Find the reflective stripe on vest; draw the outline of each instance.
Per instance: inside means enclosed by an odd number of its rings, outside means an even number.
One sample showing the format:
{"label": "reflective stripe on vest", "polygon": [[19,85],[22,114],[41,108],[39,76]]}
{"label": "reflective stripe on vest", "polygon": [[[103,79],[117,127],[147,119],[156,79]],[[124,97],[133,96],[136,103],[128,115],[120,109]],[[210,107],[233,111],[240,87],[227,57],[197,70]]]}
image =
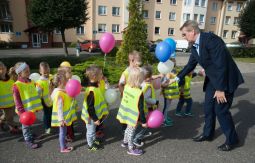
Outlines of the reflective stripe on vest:
{"label": "reflective stripe on vest", "polygon": [[51,107],[53,105],[52,102],[49,92],[49,80],[38,80],[36,83],[37,87],[38,87],[40,88],[36,90],[40,90],[43,92],[38,92],[39,96],[41,96],[41,100],[42,98],[44,102],[48,107]]}
{"label": "reflective stripe on vest", "polygon": [[51,125],[52,126],[60,126],[60,122],[58,120],[58,108],[57,104],[58,102],[58,98],[61,97],[63,101],[63,117],[65,122],[67,126],[69,126],[71,125],[73,121],[77,120],[76,111],[77,105],[77,101],[73,98],[72,98],[67,94],[63,91],[59,90],[60,91],[57,91],[55,96],[53,100],[52,118]]}
{"label": "reflective stripe on vest", "polygon": [[178,83],[177,81],[169,85],[165,88],[164,87],[163,93],[165,98],[174,99],[180,98],[179,97],[179,88]]}
{"label": "reflective stripe on vest", "polygon": [[37,111],[42,110],[43,106],[42,108],[41,100],[36,90],[36,88],[34,82],[32,81],[28,83],[20,82],[21,81],[16,81],[15,84],[17,87],[18,88],[21,99],[23,106],[26,111],[30,111],[34,112]]}
{"label": "reflective stripe on vest", "polygon": [[10,79],[7,81],[0,81],[0,108],[10,108],[14,106],[15,105],[14,103],[12,89],[14,82],[14,81]]}
{"label": "reflective stripe on vest", "polygon": [[142,94],[142,90],[138,88],[132,88],[128,85],[125,85],[123,93],[123,97],[121,101],[120,107],[118,111],[117,118],[120,122],[131,126],[136,126],[139,116],[139,110],[138,105],[140,97]]}
{"label": "reflective stripe on vest", "polygon": [[191,98],[190,89],[192,77],[187,75],[185,77],[184,92],[183,94],[185,99]]}
{"label": "reflective stripe on vest", "polygon": [[85,96],[84,100],[83,105],[81,116],[81,119],[87,123],[88,123],[90,119],[88,111],[87,98],[90,92],[93,92],[94,96],[94,103],[95,113],[97,117],[99,120],[103,118],[102,117],[109,114],[109,112],[107,108],[107,103],[106,103],[103,95],[100,89],[101,88],[93,87],[87,87],[85,91]]}
{"label": "reflective stripe on vest", "polygon": [[[156,97],[154,88],[152,84],[150,83],[145,83],[145,85],[143,89],[143,91],[144,95],[147,91],[149,87],[151,90],[151,97],[149,97],[155,100],[156,100]],[[148,107],[145,101],[145,106],[144,104],[145,108],[144,112],[145,111],[146,114],[148,111]],[[153,105],[152,108],[155,109],[156,107],[156,105]],[[150,104],[149,106],[151,106]]]}

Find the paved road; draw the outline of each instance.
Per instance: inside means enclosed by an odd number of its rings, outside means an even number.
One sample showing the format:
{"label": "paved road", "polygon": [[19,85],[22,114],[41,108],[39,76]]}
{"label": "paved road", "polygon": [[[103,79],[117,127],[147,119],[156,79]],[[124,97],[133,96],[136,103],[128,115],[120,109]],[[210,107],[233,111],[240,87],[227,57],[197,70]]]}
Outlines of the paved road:
{"label": "paved road", "polygon": [[[241,147],[229,152],[221,152],[216,149],[217,146],[224,142],[224,137],[221,132],[218,123],[214,141],[210,142],[194,143],[191,138],[202,132],[203,120],[203,112],[202,108],[203,102],[202,83],[192,85],[192,94],[194,101],[193,110],[196,115],[192,118],[179,118],[174,116],[174,109],[176,105],[176,101],[174,101],[173,106],[169,113],[172,117],[174,121],[174,127],[169,127],[161,128],[153,130],[153,135],[146,140],[144,149],[146,153],[139,157],[130,156],[126,154],[126,150],[119,146],[123,137],[120,134],[120,127],[115,118],[116,117],[118,102],[110,108],[110,118],[106,120],[106,139],[104,149],[96,153],[88,151],[85,138],[86,130],[84,124],[80,121],[75,124],[76,140],[72,145],[76,148],[74,151],[68,154],[63,154],[59,153],[58,144],[58,136],[56,133],[39,141],[42,145],[42,147],[34,151],[27,149],[22,141],[22,136],[14,136],[0,131],[0,162],[6,163],[7,162],[170,162],[183,163],[187,162],[198,163],[198,162],[205,163],[225,162],[238,163],[250,163],[255,162],[255,156],[254,152],[255,142],[255,121],[254,117],[255,113],[255,108],[254,95],[255,89],[254,84],[254,77],[255,73],[244,73],[246,83],[237,90],[235,99],[231,110],[241,142]],[[38,120],[33,128],[39,134],[43,132],[41,112],[37,114]],[[79,96],[80,105],[83,97]],[[162,97],[161,100],[162,107]]]}

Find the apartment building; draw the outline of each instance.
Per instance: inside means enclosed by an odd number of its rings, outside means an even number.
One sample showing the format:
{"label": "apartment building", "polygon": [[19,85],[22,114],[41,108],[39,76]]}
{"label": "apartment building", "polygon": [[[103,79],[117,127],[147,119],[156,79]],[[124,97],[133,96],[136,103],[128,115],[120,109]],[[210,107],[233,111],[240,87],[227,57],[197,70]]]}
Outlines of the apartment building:
{"label": "apartment building", "polygon": [[[187,20],[197,20],[201,29],[207,32],[213,32],[223,38],[226,43],[237,41],[239,30],[237,26],[238,18],[239,13],[245,1],[246,0],[143,0],[144,7],[143,10],[143,16],[147,25],[148,41],[155,41],[164,39],[170,37],[176,40],[182,39],[179,29],[182,24]],[[24,47],[32,47],[36,48],[41,47],[50,47],[61,46],[62,38],[59,30],[45,33],[32,26],[28,23],[26,7],[29,1],[30,0],[0,0],[0,41],[11,42]],[[104,32],[111,32],[117,41],[121,41],[123,33],[121,32],[128,26],[129,14],[127,8],[129,0],[88,0],[89,4],[88,9],[89,17],[90,19],[84,24],[77,28],[69,29],[65,31],[66,39],[67,43],[73,43],[85,40],[99,40]]]}

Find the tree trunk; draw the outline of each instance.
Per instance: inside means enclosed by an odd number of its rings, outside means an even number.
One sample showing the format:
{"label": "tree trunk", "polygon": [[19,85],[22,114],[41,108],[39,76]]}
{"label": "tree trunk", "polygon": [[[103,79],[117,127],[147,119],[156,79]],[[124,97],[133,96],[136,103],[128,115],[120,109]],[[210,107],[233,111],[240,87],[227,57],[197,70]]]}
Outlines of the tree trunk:
{"label": "tree trunk", "polygon": [[61,34],[62,38],[63,46],[65,52],[65,56],[68,56],[68,52],[66,44],[65,35],[64,30],[65,32],[65,29],[61,29]]}

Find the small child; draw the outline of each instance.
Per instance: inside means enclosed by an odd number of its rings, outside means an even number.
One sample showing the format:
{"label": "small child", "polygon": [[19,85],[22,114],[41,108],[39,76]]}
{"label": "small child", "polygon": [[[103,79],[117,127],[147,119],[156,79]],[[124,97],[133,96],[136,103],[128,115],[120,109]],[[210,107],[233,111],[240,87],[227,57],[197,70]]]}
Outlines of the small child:
{"label": "small child", "polygon": [[124,147],[128,147],[128,149],[127,153],[131,155],[137,155],[135,156],[141,155],[143,154],[143,150],[137,149],[133,143],[134,141],[134,136],[136,128],[139,122],[140,123],[141,123],[143,128],[147,128],[146,120],[144,110],[144,96],[142,91],[140,88],[142,83],[144,79],[144,77],[143,73],[140,68],[136,67],[130,68],[130,69],[128,78],[127,83],[124,88],[123,95],[120,106],[117,116],[117,119],[123,124],[127,124],[127,127],[124,134],[124,138],[122,143],[121,146]]}
{"label": "small child", "polygon": [[[41,100],[36,90],[36,87],[34,82],[29,79],[30,71],[29,66],[24,62],[17,62],[14,67],[15,71],[18,76],[18,80],[15,83],[13,87],[13,94],[16,107],[17,111],[18,111],[18,115],[20,115],[24,112],[28,111],[35,112],[43,109],[43,107],[41,104]],[[38,144],[34,143],[34,138],[31,132],[31,126],[27,126],[22,124],[22,130],[25,141],[28,147],[32,149],[39,148]]]}
{"label": "small child", "polygon": [[9,75],[7,75],[7,69],[3,62],[0,61],[0,102],[0,110],[4,111],[0,118],[0,127],[4,130],[5,130],[4,125],[5,124],[8,126],[10,133],[15,134],[20,133],[20,130],[17,125],[14,121],[14,115],[15,111],[14,110],[15,106],[12,93],[12,87],[14,83],[14,80],[11,79]]}
{"label": "small child", "polygon": [[86,136],[87,141],[89,150],[94,151],[99,150],[101,147],[100,141],[96,140],[96,126],[100,126],[100,120],[105,116],[109,114],[109,111],[108,111],[106,102],[103,96],[99,87],[99,83],[102,77],[102,69],[95,65],[92,65],[86,69],[86,75],[89,81],[85,91],[85,95],[81,117],[81,118],[86,124],[87,131]]}
{"label": "small child", "polygon": [[73,121],[77,120],[76,111],[76,106],[73,102],[73,98],[72,98],[67,94],[65,90],[65,86],[68,80],[67,79],[65,73],[66,72],[62,70],[58,70],[58,72],[53,78],[53,84],[56,88],[52,91],[51,97],[53,101],[52,117],[51,126],[54,127],[59,127],[59,134],[60,152],[63,153],[68,153],[72,151],[74,147],[67,147],[65,139],[66,134],[67,130],[67,126],[71,125]]}
{"label": "small child", "polygon": [[40,97],[42,102],[44,115],[43,116],[43,121],[46,135],[51,133],[51,123],[52,105],[52,101],[50,97],[51,92],[52,94],[52,89],[51,84],[49,78],[50,73],[50,69],[49,64],[45,62],[41,62],[39,66],[39,71],[41,75],[38,81],[36,81],[36,85],[37,91]]}
{"label": "small child", "polygon": [[[144,95],[145,102],[144,111],[146,114],[148,111],[152,111],[159,105],[159,101],[156,98],[155,92],[154,88],[152,84],[152,78],[153,70],[151,66],[147,65],[148,66],[143,66],[144,80],[141,86],[142,86],[142,90]],[[136,132],[136,133],[134,137],[134,145],[136,145],[137,147],[141,147],[145,144],[142,141],[143,138],[152,135],[152,132],[147,132],[147,128],[143,128],[139,129],[137,127]],[[139,128],[141,127],[139,124]]]}
{"label": "small child", "polygon": [[178,82],[175,82],[171,84],[169,84],[170,79],[174,79],[176,76],[177,75],[171,72],[167,74],[163,77],[163,78],[161,86],[162,86],[162,91],[164,98],[164,106],[163,110],[164,118],[164,125],[167,126],[173,126],[173,121],[168,115],[168,108],[170,108],[171,103],[173,99],[178,99],[179,97],[179,91]]}

